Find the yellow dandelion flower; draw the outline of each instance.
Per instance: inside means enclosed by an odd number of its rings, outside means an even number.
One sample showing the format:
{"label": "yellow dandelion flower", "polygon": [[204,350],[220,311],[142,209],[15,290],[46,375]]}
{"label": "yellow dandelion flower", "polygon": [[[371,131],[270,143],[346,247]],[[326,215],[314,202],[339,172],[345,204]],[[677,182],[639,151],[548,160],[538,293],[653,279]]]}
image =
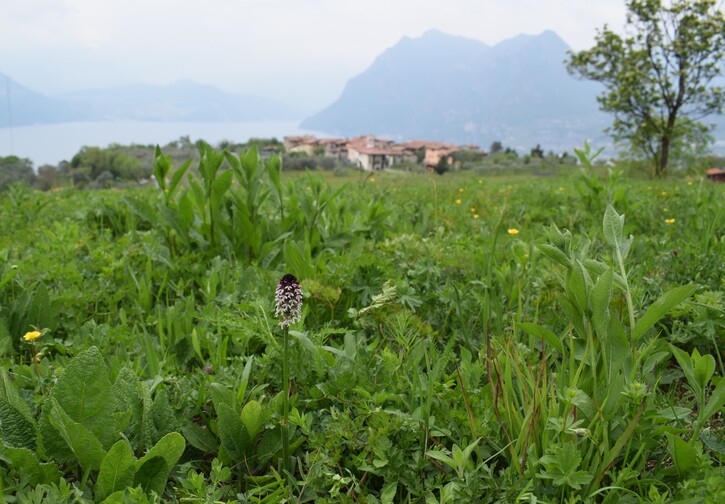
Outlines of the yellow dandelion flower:
{"label": "yellow dandelion flower", "polygon": [[375,177],[370,177],[369,181],[372,183],[375,183],[376,180]]}
{"label": "yellow dandelion flower", "polygon": [[455,200],[455,202],[457,205],[461,205],[462,204],[462,200],[459,198]]}
{"label": "yellow dandelion flower", "polygon": [[478,179],[478,183],[481,184],[483,184],[483,179]]}
{"label": "yellow dandelion flower", "polygon": [[464,192],[464,188],[459,188],[459,193],[463,193]]}
{"label": "yellow dandelion flower", "polygon": [[661,191],[663,192],[660,192],[660,196],[664,196],[663,197],[668,195],[669,194],[665,191]]}
{"label": "yellow dandelion flower", "polygon": [[473,217],[474,219],[478,219],[479,217],[479,215],[478,214],[474,214]]}
{"label": "yellow dandelion flower", "polygon": [[515,228],[509,228],[507,231],[508,234],[511,235],[515,235],[519,234],[519,230]]}
{"label": "yellow dandelion flower", "polygon": [[475,213],[476,211],[477,210],[473,207],[472,207],[469,209],[471,213]]}
{"label": "yellow dandelion flower", "polygon": [[668,208],[666,207],[661,210],[664,212],[668,212]]}
{"label": "yellow dandelion flower", "polygon": [[689,186],[693,185],[693,182],[691,181],[687,181],[687,185]]}
{"label": "yellow dandelion flower", "polygon": [[27,332],[23,337],[23,341],[32,341],[40,337],[43,334],[39,331],[29,331],[31,332]]}
{"label": "yellow dandelion flower", "polygon": [[565,190],[565,188],[563,187],[559,187],[558,190],[560,192],[564,192]]}
{"label": "yellow dandelion flower", "polygon": [[675,223],[675,219],[673,218],[669,218],[671,219],[665,219],[665,223],[669,225],[670,224],[671,224]]}

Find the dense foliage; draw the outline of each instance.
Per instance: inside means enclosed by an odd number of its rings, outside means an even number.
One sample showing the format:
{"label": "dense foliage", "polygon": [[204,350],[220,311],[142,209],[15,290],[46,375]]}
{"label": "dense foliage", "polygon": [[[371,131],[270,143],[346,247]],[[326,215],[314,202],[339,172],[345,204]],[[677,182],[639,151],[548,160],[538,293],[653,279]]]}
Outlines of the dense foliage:
{"label": "dense foliage", "polygon": [[711,141],[709,127],[699,122],[705,116],[722,111],[725,95],[721,86],[714,85],[713,80],[723,72],[722,62],[725,57],[725,18],[720,3],[714,0],[628,0],[625,34],[620,36],[606,26],[598,32],[594,48],[570,54],[569,70],[576,75],[602,83],[606,87],[598,99],[603,110],[615,114],[612,129],[615,140],[630,144],[634,151],[650,161],[656,176],[666,174],[672,154],[681,155],[694,147],[701,148]]}
{"label": "dense foliage", "polygon": [[[39,192],[13,185],[1,198],[0,241],[0,482],[7,502],[506,502],[722,502],[725,497],[723,410],[725,391],[723,376],[725,209],[722,186],[698,179],[649,182],[627,179],[618,171],[592,168],[590,151],[580,152],[581,170],[567,177],[482,177],[473,173],[328,176],[284,173],[276,157],[262,163],[255,149],[235,155],[202,147],[198,164],[178,165],[159,151],[152,170],[160,186],[129,190]],[[303,288],[302,319],[283,332],[275,318],[275,287],[284,273],[294,273]]]}

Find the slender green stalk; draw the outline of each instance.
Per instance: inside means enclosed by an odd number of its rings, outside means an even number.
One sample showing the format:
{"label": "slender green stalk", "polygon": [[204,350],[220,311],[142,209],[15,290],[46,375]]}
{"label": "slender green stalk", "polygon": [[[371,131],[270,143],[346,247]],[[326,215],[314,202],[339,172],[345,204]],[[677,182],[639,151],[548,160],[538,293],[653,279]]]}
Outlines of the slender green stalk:
{"label": "slender green stalk", "polygon": [[283,467],[285,471],[290,470],[289,447],[289,430],[288,425],[289,403],[289,380],[288,357],[288,349],[289,329],[286,325],[283,329],[283,375],[282,379],[283,383],[283,414],[281,422],[282,449],[283,453]]}
{"label": "slender green stalk", "polygon": [[629,317],[630,327],[630,341],[632,357],[632,362],[634,365],[635,349],[634,341],[632,339],[632,333],[635,327],[634,308],[630,289],[624,264],[624,260],[619,247],[615,247],[617,259],[619,266],[621,275],[623,279],[625,287],[625,295]]}

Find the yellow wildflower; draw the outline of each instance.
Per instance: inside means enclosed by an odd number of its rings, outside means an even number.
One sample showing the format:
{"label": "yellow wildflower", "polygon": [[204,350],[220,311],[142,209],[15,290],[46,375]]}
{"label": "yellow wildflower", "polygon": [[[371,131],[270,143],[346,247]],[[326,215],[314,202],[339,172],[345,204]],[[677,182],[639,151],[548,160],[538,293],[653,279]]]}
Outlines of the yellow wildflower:
{"label": "yellow wildflower", "polygon": [[370,177],[369,180],[371,183],[375,183],[376,180],[375,177]]}
{"label": "yellow wildflower", "polygon": [[462,204],[462,200],[459,198],[455,200],[455,202],[457,205],[461,205]]}
{"label": "yellow wildflower", "polygon": [[472,206],[469,210],[471,211],[469,212],[475,213],[476,211],[477,210],[473,207]]}
{"label": "yellow wildflower", "polygon": [[459,193],[463,193],[464,192],[464,188],[459,188]]}
{"label": "yellow wildflower", "polygon": [[478,214],[474,214],[473,217],[474,219],[478,219],[479,217],[479,215]]}
{"label": "yellow wildflower", "polygon": [[519,230],[515,228],[509,228],[507,231],[508,234],[511,235],[515,235],[519,234]]}
{"label": "yellow wildflower", "polygon": [[665,219],[665,223],[667,224],[671,224],[675,223],[675,219],[673,218],[668,218],[670,219]]}
{"label": "yellow wildflower", "polygon": [[31,332],[27,332],[23,337],[23,341],[32,341],[40,337],[43,334],[39,331],[29,331]]}
{"label": "yellow wildflower", "polygon": [[691,181],[687,181],[687,185],[689,186],[693,185],[693,182]]}
{"label": "yellow wildflower", "polygon": [[668,195],[669,194],[665,191],[663,191],[659,194],[664,197]]}

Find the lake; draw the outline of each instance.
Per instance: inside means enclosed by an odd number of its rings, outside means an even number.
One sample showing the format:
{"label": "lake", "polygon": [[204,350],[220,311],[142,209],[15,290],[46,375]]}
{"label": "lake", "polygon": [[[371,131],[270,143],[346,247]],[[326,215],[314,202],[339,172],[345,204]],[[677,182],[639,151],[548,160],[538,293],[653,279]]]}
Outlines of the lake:
{"label": "lake", "polygon": [[15,155],[32,160],[36,168],[45,164],[57,165],[61,160],[69,160],[84,146],[92,146],[105,147],[113,143],[123,144],[164,145],[183,136],[188,135],[192,141],[202,139],[214,145],[223,140],[243,142],[252,137],[275,137],[281,140],[284,136],[316,133],[300,129],[297,122],[179,122],[151,122],[119,121],[117,122],[82,122],[27,126],[8,128],[0,128],[0,156]]}

